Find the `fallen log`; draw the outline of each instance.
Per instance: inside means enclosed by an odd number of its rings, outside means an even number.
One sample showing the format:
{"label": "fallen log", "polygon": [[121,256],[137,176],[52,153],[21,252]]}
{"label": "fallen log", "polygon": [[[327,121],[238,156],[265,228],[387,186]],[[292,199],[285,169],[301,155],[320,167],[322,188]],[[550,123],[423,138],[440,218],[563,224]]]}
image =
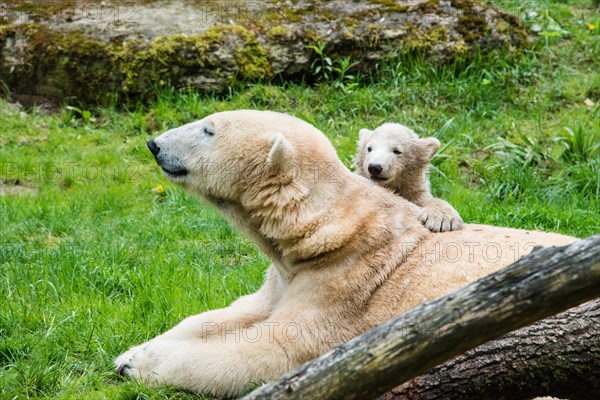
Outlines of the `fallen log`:
{"label": "fallen log", "polygon": [[593,299],[600,297],[600,234],[560,248],[544,248],[525,257],[505,268],[438,299],[421,305],[397,317],[305,364],[285,375],[276,383],[264,385],[248,395],[243,399],[304,399],[308,398],[331,399],[365,399],[374,398],[448,360],[490,340]]}
{"label": "fallen log", "polygon": [[596,400],[600,391],[600,300],[594,300],[555,316],[547,318],[527,327],[516,330],[498,339],[486,343],[442,365],[436,367],[382,396],[381,400],[430,400],[529,399],[538,396],[550,396],[575,400]]}

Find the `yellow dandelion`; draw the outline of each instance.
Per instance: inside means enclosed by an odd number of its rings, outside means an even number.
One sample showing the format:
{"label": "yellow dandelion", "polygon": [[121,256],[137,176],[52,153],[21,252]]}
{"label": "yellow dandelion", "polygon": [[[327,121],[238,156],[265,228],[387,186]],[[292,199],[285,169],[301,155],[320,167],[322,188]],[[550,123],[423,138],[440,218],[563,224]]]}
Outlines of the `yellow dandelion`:
{"label": "yellow dandelion", "polygon": [[164,187],[160,184],[158,185],[153,189],[157,192],[155,193],[161,194],[165,192],[165,191]]}
{"label": "yellow dandelion", "polygon": [[589,24],[588,26],[588,30],[593,30],[597,27],[593,24]]}

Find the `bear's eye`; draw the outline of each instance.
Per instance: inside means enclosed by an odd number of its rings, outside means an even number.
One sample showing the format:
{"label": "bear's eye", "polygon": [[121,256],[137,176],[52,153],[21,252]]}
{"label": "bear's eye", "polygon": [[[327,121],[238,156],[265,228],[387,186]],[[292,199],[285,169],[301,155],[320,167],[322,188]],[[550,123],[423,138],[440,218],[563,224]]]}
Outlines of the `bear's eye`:
{"label": "bear's eye", "polygon": [[399,155],[403,153],[399,150],[397,149],[394,149],[393,152],[394,154]]}
{"label": "bear's eye", "polygon": [[209,136],[214,136],[214,132],[209,128],[207,127],[203,127],[203,133]]}
{"label": "bear's eye", "polygon": [[372,147],[368,147],[367,150],[369,152],[373,151],[372,150]]}

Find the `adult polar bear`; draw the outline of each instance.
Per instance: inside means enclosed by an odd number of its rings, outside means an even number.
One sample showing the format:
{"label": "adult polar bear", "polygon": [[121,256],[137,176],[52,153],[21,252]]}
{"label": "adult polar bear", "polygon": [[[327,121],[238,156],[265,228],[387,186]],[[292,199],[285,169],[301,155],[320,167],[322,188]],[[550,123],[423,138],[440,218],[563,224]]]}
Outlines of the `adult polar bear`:
{"label": "adult polar bear", "polygon": [[228,220],[256,242],[272,261],[264,284],[258,292],[241,298],[227,308],[210,311],[188,318],[167,332],[122,354],[116,361],[116,368],[122,374],[152,384],[167,384],[220,396],[236,395],[249,385],[271,380],[386,320],[425,301],[439,296],[507,265],[536,246],[564,245],[576,239],[556,234],[468,224],[462,230],[444,233],[431,233],[418,221],[419,207],[351,172],[341,163],[328,139],[312,125],[291,116],[272,112],[243,110],[213,114],[200,121],[170,130],[147,144],[169,179],[200,195],[218,208]]}

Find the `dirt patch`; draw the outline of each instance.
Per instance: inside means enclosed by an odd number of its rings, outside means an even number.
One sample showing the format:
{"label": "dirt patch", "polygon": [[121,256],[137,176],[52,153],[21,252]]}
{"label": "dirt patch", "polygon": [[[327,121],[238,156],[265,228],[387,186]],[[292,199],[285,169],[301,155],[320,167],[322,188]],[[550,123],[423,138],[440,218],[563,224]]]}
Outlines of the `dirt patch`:
{"label": "dirt patch", "polygon": [[5,196],[31,195],[36,194],[36,189],[32,185],[23,183],[18,180],[0,180],[0,196],[4,197]]}

